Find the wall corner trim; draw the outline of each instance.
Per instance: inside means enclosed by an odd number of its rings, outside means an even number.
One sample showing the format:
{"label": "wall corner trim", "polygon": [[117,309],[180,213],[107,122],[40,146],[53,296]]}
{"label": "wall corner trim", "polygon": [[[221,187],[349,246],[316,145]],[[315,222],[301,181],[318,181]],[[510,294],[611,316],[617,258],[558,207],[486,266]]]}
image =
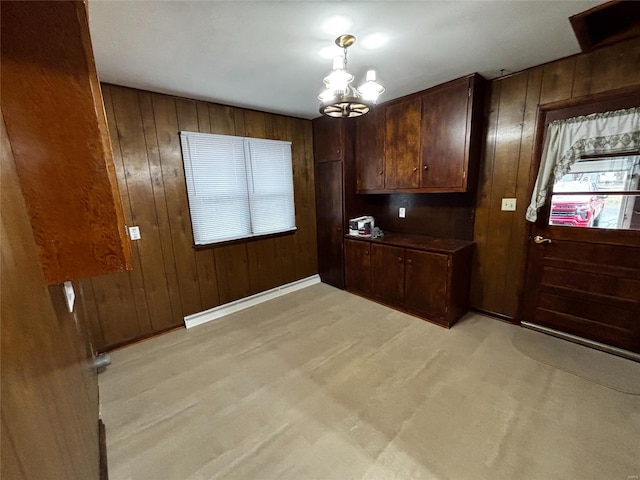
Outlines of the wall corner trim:
{"label": "wall corner trim", "polygon": [[316,274],[263,292],[262,292],[207,310],[190,315],[184,317],[184,322],[187,329],[212,321],[236,312],[267,301],[319,283],[320,283],[320,276]]}

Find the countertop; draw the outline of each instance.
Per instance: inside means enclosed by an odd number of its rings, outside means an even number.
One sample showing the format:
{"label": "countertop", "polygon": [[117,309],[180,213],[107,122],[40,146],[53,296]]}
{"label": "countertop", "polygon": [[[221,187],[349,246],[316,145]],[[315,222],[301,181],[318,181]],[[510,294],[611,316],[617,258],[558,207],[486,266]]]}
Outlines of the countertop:
{"label": "countertop", "polygon": [[345,235],[345,239],[349,239],[394,246],[424,250],[448,254],[456,252],[473,246],[475,242],[461,240],[419,235],[385,232],[382,238],[363,237],[351,235]]}

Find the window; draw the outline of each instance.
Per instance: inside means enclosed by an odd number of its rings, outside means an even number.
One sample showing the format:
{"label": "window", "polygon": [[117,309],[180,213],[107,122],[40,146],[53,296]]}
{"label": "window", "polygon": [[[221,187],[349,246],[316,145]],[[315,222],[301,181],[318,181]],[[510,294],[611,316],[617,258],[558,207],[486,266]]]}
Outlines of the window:
{"label": "window", "polygon": [[185,174],[194,241],[197,246],[226,241],[295,230],[295,220],[291,148],[290,142],[191,132],[180,132]]}
{"label": "window", "polygon": [[562,226],[603,228],[608,229],[640,229],[640,155],[617,155],[615,156],[583,158],[572,165],[569,172],[553,185],[553,191],[549,221],[549,225]]}

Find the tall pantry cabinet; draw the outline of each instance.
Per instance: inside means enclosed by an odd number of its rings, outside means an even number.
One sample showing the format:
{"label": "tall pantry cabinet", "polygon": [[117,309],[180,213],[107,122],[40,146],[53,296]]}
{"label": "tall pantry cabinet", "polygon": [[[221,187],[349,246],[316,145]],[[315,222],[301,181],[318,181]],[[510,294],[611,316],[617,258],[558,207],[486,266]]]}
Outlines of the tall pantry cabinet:
{"label": "tall pantry cabinet", "polygon": [[321,279],[324,283],[343,289],[344,285],[344,262],[343,241],[346,225],[344,199],[344,167],[346,154],[350,149],[346,148],[346,120],[322,117],[313,121],[314,153],[315,171],[317,224],[318,268]]}

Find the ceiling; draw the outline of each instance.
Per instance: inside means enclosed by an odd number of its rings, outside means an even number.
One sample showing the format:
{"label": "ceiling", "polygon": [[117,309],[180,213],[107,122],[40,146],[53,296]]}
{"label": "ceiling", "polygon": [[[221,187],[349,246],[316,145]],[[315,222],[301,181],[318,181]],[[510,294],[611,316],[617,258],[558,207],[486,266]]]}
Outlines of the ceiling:
{"label": "ceiling", "polygon": [[348,53],[348,68],[356,77],[356,85],[361,84],[366,69],[375,68],[380,82],[387,88],[379,101],[385,101],[427,88],[477,71],[488,79],[499,76],[502,69],[506,74],[580,52],[567,17],[605,2],[584,0],[514,1],[331,1],[114,1],[90,0],[89,5],[90,29],[99,76],[104,82],[310,119],[319,116],[317,96],[321,91],[323,77],[331,70],[331,57],[341,53],[333,42],[340,33],[352,33],[358,40]]}

